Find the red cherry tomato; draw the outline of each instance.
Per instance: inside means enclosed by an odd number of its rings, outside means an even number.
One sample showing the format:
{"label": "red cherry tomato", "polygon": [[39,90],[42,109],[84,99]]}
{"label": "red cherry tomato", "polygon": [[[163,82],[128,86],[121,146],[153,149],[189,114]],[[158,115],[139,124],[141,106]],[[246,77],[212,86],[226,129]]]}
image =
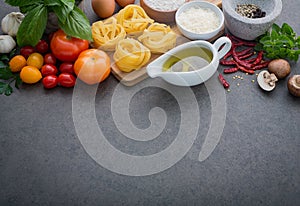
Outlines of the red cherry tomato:
{"label": "red cherry tomato", "polygon": [[73,63],[69,62],[64,62],[60,65],[59,70],[61,73],[67,73],[74,74],[74,70]]}
{"label": "red cherry tomato", "polygon": [[89,42],[86,40],[67,36],[64,32],[64,31],[60,29],[54,33],[53,37],[52,37],[50,45],[52,53],[54,54],[56,58],[62,61],[72,62],[75,61],[81,52],[89,48]]}
{"label": "red cherry tomato", "polygon": [[45,76],[42,80],[43,86],[48,89],[56,87],[58,83],[58,77],[55,75],[47,75],[49,76]]}
{"label": "red cherry tomato", "polygon": [[66,87],[74,87],[75,83],[76,83],[76,79],[74,75],[67,73],[61,73],[58,77],[58,82],[61,86]]}
{"label": "red cherry tomato", "polygon": [[25,57],[26,60],[28,58],[30,54],[34,53],[35,51],[34,47],[30,46],[25,46],[20,49],[20,54],[24,57]]}
{"label": "red cherry tomato", "polygon": [[58,71],[55,65],[50,64],[46,64],[42,66],[41,70],[42,76],[55,75],[56,75]]}
{"label": "red cherry tomato", "polygon": [[44,60],[44,64],[50,64],[55,65],[56,63],[56,57],[51,53],[47,53],[46,55],[45,53]]}
{"label": "red cherry tomato", "polygon": [[48,43],[44,40],[39,40],[38,44],[35,46],[36,51],[43,54],[48,52],[49,47]]}

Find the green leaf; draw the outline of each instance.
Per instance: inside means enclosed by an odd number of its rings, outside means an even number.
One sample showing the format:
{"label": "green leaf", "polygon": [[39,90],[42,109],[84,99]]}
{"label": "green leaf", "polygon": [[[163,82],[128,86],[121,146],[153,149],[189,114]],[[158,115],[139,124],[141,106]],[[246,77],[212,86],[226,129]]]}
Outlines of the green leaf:
{"label": "green leaf", "polygon": [[4,95],[8,96],[12,93],[13,89],[12,88],[8,83],[0,82],[0,94],[6,94]]}
{"label": "green leaf", "polygon": [[6,66],[6,68],[4,68],[0,69],[0,79],[8,80],[9,79],[13,77],[14,77],[14,76],[10,69]]}
{"label": "green leaf", "polygon": [[22,83],[22,81],[20,77],[20,75],[16,75],[15,78],[15,86],[18,90],[19,88],[19,87]]}
{"label": "green leaf", "polygon": [[282,27],[281,31],[282,29],[282,33],[290,35],[294,35],[294,31],[293,30],[287,23],[283,23]]}
{"label": "green leaf", "polygon": [[6,3],[12,6],[17,6],[21,7],[31,5],[36,3],[37,2],[42,2],[42,0],[35,0],[37,1],[29,0],[5,0],[5,4]]}
{"label": "green leaf", "polygon": [[61,1],[59,0],[44,0],[45,7],[46,6],[60,6],[61,5]]}
{"label": "green leaf", "polygon": [[276,32],[278,31],[272,30],[271,33],[271,38],[273,39],[277,39],[279,35],[280,34]]}
{"label": "green leaf", "polygon": [[13,91],[12,87],[8,84],[5,91],[5,95],[7,96],[11,95]]}
{"label": "green leaf", "polygon": [[17,42],[20,47],[27,45],[35,46],[42,37],[43,34],[46,27],[48,14],[47,9],[44,5],[39,5],[29,12],[28,13],[23,20],[21,24],[17,33]]}
{"label": "green leaf", "polygon": [[280,33],[281,32],[281,28],[276,24],[274,23],[272,26],[272,31],[277,31],[275,32]]}
{"label": "green leaf", "polygon": [[60,5],[56,6],[53,6],[52,8],[59,20],[63,24],[65,24],[68,17],[70,13],[74,8],[75,4],[75,2],[71,0],[72,1],[64,0],[60,0]]}
{"label": "green leaf", "polygon": [[0,61],[0,69],[6,68],[7,66],[7,64],[6,64],[2,61]]}
{"label": "green leaf", "polygon": [[42,4],[42,2],[38,3],[35,3],[28,5],[18,7],[20,8],[20,12],[26,14],[31,11],[36,7]]}
{"label": "green leaf", "polygon": [[0,60],[1,61],[8,62],[9,61],[9,57],[6,55],[1,55]]}
{"label": "green leaf", "polygon": [[82,12],[76,5],[72,11],[71,11],[66,20],[66,23],[64,24],[60,21],[59,20],[59,25],[67,35],[78,38],[87,40],[92,41],[92,36],[91,27],[89,21],[83,12]]}

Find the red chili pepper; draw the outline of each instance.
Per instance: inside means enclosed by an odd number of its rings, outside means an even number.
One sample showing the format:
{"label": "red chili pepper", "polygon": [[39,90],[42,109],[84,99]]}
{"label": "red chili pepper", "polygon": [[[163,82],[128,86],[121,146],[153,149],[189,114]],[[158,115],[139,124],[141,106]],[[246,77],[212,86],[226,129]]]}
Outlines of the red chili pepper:
{"label": "red chili pepper", "polygon": [[246,73],[253,74],[256,72],[254,70],[250,69],[248,69],[240,65],[238,65],[238,69],[241,71],[245,72]]}
{"label": "red chili pepper", "polygon": [[241,51],[236,52],[237,56],[239,56],[240,57],[249,53],[253,50],[250,46],[249,48],[247,48]]}
{"label": "red chili pepper", "polygon": [[256,59],[256,57],[253,58],[244,60],[244,62],[251,63],[253,63]]}
{"label": "red chili pepper", "polygon": [[[241,46],[241,45],[253,47],[257,44],[253,42],[249,42],[241,39],[232,35],[228,34],[227,33],[227,38],[228,36],[229,40],[230,38],[233,44]],[[233,42],[235,41],[236,43]]]}
{"label": "red chili pepper", "polygon": [[221,59],[220,62],[220,64],[224,65],[228,65],[226,66],[231,65],[236,65],[236,63],[233,59],[229,60]]}
{"label": "red chili pepper", "polygon": [[222,74],[218,74],[220,75],[218,77],[224,88],[229,88],[230,85],[229,84],[225,79]]}
{"label": "red chili pepper", "polygon": [[263,51],[259,51],[257,55],[256,59],[253,64],[253,65],[257,65],[258,64],[262,61],[263,55]]}
{"label": "red chili pepper", "polygon": [[223,58],[224,60],[228,58],[228,57],[232,55],[232,49],[231,47],[230,51],[225,54]]}
{"label": "red chili pepper", "polygon": [[270,62],[271,61],[263,61],[265,62],[261,62],[261,63],[257,65],[252,68],[254,70],[259,70],[267,67]]}
{"label": "red chili pepper", "polygon": [[233,68],[228,68],[223,70],[223,73],[227,74],[234,73],[238,71],[238,67],[231,67]]}
{"label": "red chili pepper", "polygon": [[252,56],[253,54],[254,56],[254,52],[253,51],[251,52],[241,56],[239,56],[239,59],[244,60]]}
{"label": "red chili pepper", "polygon": [[240,59],[239,58],[236,53],[236,51],[237,50],[233,49],[233,57],[237,64],[238,64],[249,69],[252,67],[252,64],[246,62]]}

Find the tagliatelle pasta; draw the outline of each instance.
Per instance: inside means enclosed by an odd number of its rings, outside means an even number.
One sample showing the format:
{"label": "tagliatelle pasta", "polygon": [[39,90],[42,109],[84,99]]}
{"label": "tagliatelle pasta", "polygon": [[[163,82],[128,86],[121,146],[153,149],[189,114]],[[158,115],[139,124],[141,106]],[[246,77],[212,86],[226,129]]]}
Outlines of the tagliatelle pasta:
{"label": "tagliatelle pasta", "polygon": [[153,23],[146,29],[144,31],[142,35],[138,37],[138,40],[144,45],[150,49],[152,53],[164,53],[172,48],[176,47],[176,41],[177,35],[172,31],[170,27],[164,24],[158,23]]}
{"label": "tagliatelle pasta", "polygon": [[117,17],[117,22],[122,25],[127,33],[141,32],[142,31],[147,28],[149,24],[154,22],[154,20],[149,17],[146,13],[143,8],[137,5],[131,4],[129,4],[118,12]]}
{"label": "tagliatelle pasta", "polygon": [[94,41],[93,43],[93,47],[104,50],[105,51],[114,51],[116,45],[120,40],[125,38],[126,34],[125,30],[121,25],[117,23],[117,21],[115,17],[111,17],[103,21],[98,21],[93,23],[92,26],[92,36]]}
{"label": "tagliatelle pasta", "polygon": [[129,38],[121,40],[120,40],[116,46],[116,48],[115,52],[113,56],[114,59],[116,64],[121,71],[126,72],[131,72],[131,71],[139,69],[145,65],[150,59],[151,55],[151,51],[137,40]]}

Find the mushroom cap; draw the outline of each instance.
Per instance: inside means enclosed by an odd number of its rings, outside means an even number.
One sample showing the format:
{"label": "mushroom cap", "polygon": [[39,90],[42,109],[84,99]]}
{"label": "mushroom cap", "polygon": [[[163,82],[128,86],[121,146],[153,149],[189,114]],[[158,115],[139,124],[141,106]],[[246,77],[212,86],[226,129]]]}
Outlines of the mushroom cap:
{"label": "mushroom cap", "polygon": [[293,95],[297,97],[300,97],[300,75],[294,75],[290,77],[287,83],[287,85],[289,92]]}
{"label": "mushroom cap", "polygon": [[274,81],[274,85],[272,86],[268,83],[265,81],[265,79],[264,75],[266,74],[270,75],[270,73],[268,71],[264,70],[262,71],[258,74],[257,79],[258,84],[263,90],[268,91],[272,91],[275,87],[276,85]]}
{"label": "mushroom cap", "polygon": [[268,69],[270,73],[274,73],[278,79],[282,79],[286,77],[290,74],[291,70],[290,65],[288,61],[284,59],[273,59],[268,65]]}

